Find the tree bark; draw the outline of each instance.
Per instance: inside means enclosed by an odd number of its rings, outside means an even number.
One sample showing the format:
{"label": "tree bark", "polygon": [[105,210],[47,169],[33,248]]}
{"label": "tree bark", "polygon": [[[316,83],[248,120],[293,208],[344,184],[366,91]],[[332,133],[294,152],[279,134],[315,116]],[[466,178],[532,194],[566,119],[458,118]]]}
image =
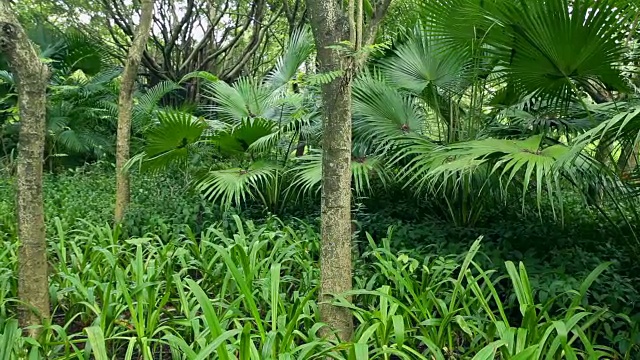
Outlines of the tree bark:
{"label": "tree bark", "polygon": [[628,173],[634,171],[637,166],[638,162],[638,156],[640,153],[640,142],[636,142],[634,138],[634,143],[629,143],[623,146],[620,156],[617,163],[617,168],[623,175]]}
{"label": "tree bark", "polygon": [[[18,286],[19,298],[24,304],[20,310],[20,323],[23,328],[40,325],[43,321],[50,318],[49,299],[48,268],[46,248],[43,194],[43,161],[45,140],[46,90],[50,73],[47,66],[40,61],[38,53],[29,40],[6,0],[0,0],[0,50],[7,58],[16,80],[20,121],[21,125],[18,145],[17,190],[18,237],[21,244],[19,254]],[[41,331],[37,328],[29,329],[29,335],[35,337]]]}
{"label": "tree bark", "polygon": [[[374,40],[377,29],[389,6],[391,0],[382,0],[374,2],[374,14],[365,30],[363,24],[364,20],[361,9],[355,9],[355,0],[349,1],[346,11],[341,7],[342,1],[334,0],[307,0],[307,7],[316,45],[320,73],[341,71],[341,76],[322,86],[323,118],[322,202],[321,207],[322,218],[321,231],[322,235],[321,262],[320,313],[321,320],[332,328],[340,340],[349,342],[353,333],[353,318],[349,309],[330,305],[331,296],[342,294],[352,289],[352,261],[351,184],[352,133],[351,100],[352,80],[359,67],[366,61],[365,57],[357,53],[362,45],[370,45]],[[345,41],[350,41],[354,55],[346,56],[334,47]]]}
{"label": "tree bark", "polygon": [[132,44],[129,50],[121,82],[118,104],[118,120],[116,154],[116,187],[115,222],[121,223],[124,217],[130,201],[130,180],[128,175],[124,170],[124,166],[130,157],[130,141],[134,86],[137,74],[150,32],[153,15],[153,0],[141,0],[141,15],[140,22]]}
{"label": "tree bark", "polygon": [[350,23],[335,0],[307,0],[307,6],[317,49],[317,56],[320,72],[344,71],[341,76],[322,86],[323,118],[322,202],[321,207],[322,219],[321,232],[322,236],[321,265],[320,312],[321,320],[333,329],[340,340],[350,341],[353,331],[353,320],[349,309],[331,305],[331,295],[338,295],[350,290],[352,286],[351,217],[351,84],[352,77],[351,60],[342,56],[336,49],[328,47],[351,38]]}

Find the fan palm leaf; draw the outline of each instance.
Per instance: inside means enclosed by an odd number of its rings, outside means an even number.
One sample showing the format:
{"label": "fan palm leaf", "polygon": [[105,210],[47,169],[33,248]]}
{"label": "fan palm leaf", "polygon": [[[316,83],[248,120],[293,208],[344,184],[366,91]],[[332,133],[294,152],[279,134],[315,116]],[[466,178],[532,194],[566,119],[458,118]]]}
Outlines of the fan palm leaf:
{"label": "fan palm leaf", "polygon": [[561,0],[555,1],[534,0],[523,2],[502,2],[497,13],[488,15],[507,30],[512,40],[511,44],[496,44],[510,46],[510,60],[505,69],[508,82],[524,93],[536,93],[543,97],[567,102],[575,93],[575,86],[587,87],[590,81],[597,81],[620,90],[626,88],[621,75],[620,65],[624,58],[626,50],[621,41],[623,35],[620,29],[629,15],[618,0]]}
{"label": "fan palm leaf", "polygon": [[143,92],[136,93],[132,116],[132,122],[133,128],[141,132],[145,132],[148,127],[152,125],[155,113],[160,109],[159,103],[169,93],[182,89],[183,88],[173,81],[162,81]]}
{"label": "fan palm leaf", "polygon": [[279,136],[276,125],[271,121],[266,119],[260,118],[253,119],[248,118],[243,120],[238,124],[228,129],[221,131],[213,136],[209,141],[223,152],[230,155],[239,155],[243,156],[249,152],[263,152],[265,144],[274,141],[274,137]]}
{"label": "fan palm leaf", "polygon": [[41,58],[52,60],[54,70],[58,70],[64,73],[71,73],[77,70],[81,70],[90,75],[94,75],[100,73],[103,66],[108,62],[107,55],[111,52],[105,47],[104,42],[78,30],[73,28],[63,29],[56,28],[49,22],[43,21],[39,21],[36,25],[28,29],[28,35],[31,40],[39,46]]}
{"label": "fan palm leaf", "polygon": [[[612,196],[617,198],[621,196],[627,197],[631,194],[637,194],[637,189],[629,193],[628,185],[632,188],[637,187],[637,167],[638,145],[640,141],[640,107],[633,105],[624,108],[624,104],[620,104],[622,108],[615,114],[592,129],[577,137],[572,148],[573,153],[589,152],[598,157],[598,149],[607,149],[610,158],[599,159],[599,164],[602,169],[600,186],[606,186],[611,192]],[[611,166],[616,163],[608,160],[614,158],[614,154],[620,154],[616,166]],[[636,158],[635,162],[628,162],[632,158]],[[591,145],[597,143],[597,148]]]}
{"label": "fan palm leaf", "polygon": [[417,27],[406,43],[402,44],[393,52],[393,56],[382,61],[381,66],[390,81],[398,87],[412,92],[416,94],[421,94],[430,86],[452,93],[458,93],[464,88],[463,84],[468,82],[470,55],[469,51],[461,51],[445,50],[445,43],[442,37],[436,36],[427,29]]}
{"label": "fan palm leaf", "polygon": [[493,70],[504,74],[496,79],[498,84],[506,84],[519,96],[533,95],[564,106],[579,94],[575,91],[589,87],[589,83],[596,82],[615,89],[626,89],[621,76],[621,65],[625,59],[624,32],[620,30],[628,20],[632,12],[626,10],[630,4],[617,0],[560,0],[556,1],[536,0],[527,1],[431,0],[423,4],[423,12],[428,31],[441,38],[445,54],[471,49],[474,57],[490,57],[500,59],[500,67]]}
{"label": "fan palm leaf", "polygon": [[157,107],[159,102],[168,94],[174,91],[182,89],[182,87],[176,83],[172,81],[162,81],[157,84],[146,90],[142,93],[136,93],[137,107],[138,109],[145,112],[150,113]]}
{"label": "fan palm leaf", "polygon": [[532,186],[535,190],[538,205],[542,204],[542,198],[545,193],[550,200],[555,213],[555,203],[562,205],[563,194],[562,187],[565,178],[575,185],[591,180],[597,173],[597,169],[584,157],[575,155],[568,146],[560,144],[544,146],[543,135],[536,135],[523,140],[487,139],[464,142],[438,148],[429,154],[417,147],[412,152],[415,156],[404,170],[407,177],[406,182],[409,186],[426,187],[434,189],[451,182],[460,183],[469,175],[483,173],[486,180],[483,186],[496,186],[505,196],[510,185],[515,181],[521,183],[522,200]]}
{"label": "fan palm leaf", "polygon": [[273,100],[273,93],[269,88],[260,85],[257,81],[246,78],[242,78],[232,85],[230,85],[223,81],[212,83],[205,86],[207,93],[206,97],[213,101],[214,105],[205,107],[205,108],[214,112],[221,121],[236,124],[247,118],[267,117],[267,112],[272,108]]}
{"label": "fan palm leaf", "polygon": [[[298,163],[290,170],[293,178],[289,191],[294,191],[301,195],[320,191],[322,178],[322,152],[317,150],[296,159]],[[371,182],[375,177],[385,186],[391,179],[390,172],[386,164],[382,158],[378,156],[373,155],[365,157],[355,157],[351,163],[352,177],[352,182],[356,195],[362,195],[371,189]]]}
{"label": "fan palm leaf", "polygon": [[280,171],[280,166],[266,161],[257,161],[252,163],[246,168],[235,168],[220,170],[210,171],[196,183],[196,189],[202,192],[206,198],[227,208],[234,204],[239,206],[251,198],[261,197],[261,188],[268,185]]}
{"label": "fan palm leaf", "polygon": [[279,89],[293,79],[297,74],[299,69],[310,56],[314,49],[314,43],[310,27],[306,26],[294,31],[291,36],[286,51],[277,61],[274,70],[269,73],[265,79],[266,84],[273,89]]}
{"label": "fan palm leaf", "polygon": [[616,143],[635,142],[640,138],[640,106],[632,106],[627,109],[620,109],[618,113],[606,120],[602,122],[576,139],[576,148],[583,149],[589,144],[597,142],[603,142],[607,144],[615,145]]}
{"label": "fan palm leaf", "polygon": [[194,117],[189,114],[173,111],[163,112],[158,114],[158,125],[150,130],[147,135],[147,142],[144,148],[143,157],[137,159],[143,159],[142,166],[153,171],[159,171],[165,169],[172,164],[183,163],[187,160],[190,150],[199,140],[207,125],[202,119]]}
{"label": "fan palm leaf", "polygon": [[496,26],[496,22],[485,14],[495,12],[496,5],[500,0],[493,1],[473,0],[430,0],[419,3],[418,8],[423,18],[422,24],[428,26],[428,31],[436,37],[440,38],[443,45],[443,50],[449,49],[454,52],[468,51],[472,55],[474,49],[478,51],[488,38],[502,38],[501,30]]}
{"label": "fan palm leaf", "polygon": [[296,163],[293,168],[289,170],[292,174],[292,182],[290,186],[289,191],[297,192],[300,196],[305,194],[318,193],[321,189],[320,185],[322,180],[322,155],[320,151],[312,150],[309,154],[296,158]]}
{"label": "fan palm leaf", "polygon": [[353,90],[354,136],[368,143],[374,144],[378,149],[398,146],[411,135],[421,135],[423,131],[423,126],[426,121],[424,113],[419,107],[414,98],[395,89],[380,78],[374,75],[361,77],[355,82]]}

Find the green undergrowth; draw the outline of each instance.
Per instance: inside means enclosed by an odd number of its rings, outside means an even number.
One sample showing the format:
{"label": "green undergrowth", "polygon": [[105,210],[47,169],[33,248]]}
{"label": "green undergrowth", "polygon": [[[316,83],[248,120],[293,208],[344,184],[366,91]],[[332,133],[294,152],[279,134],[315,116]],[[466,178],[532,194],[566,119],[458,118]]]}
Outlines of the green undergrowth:
{"label": "green undergrowth", "polygon": [[52,272],[50,293],[56,316],[38,344],[13,332],[16,302],[16,235],[13,182],[8,178],[0,179],[0,233],[3,243],[0,258],[0,339],[12,338],[12,356],[31,349],[48,358],[69,358],[124,359],[266,358],[363,357],[438,359],[483,357],[491,360],[494,348],[503,359],[572,358],[572,350],[578,358],[633,358],[640,349],[638,269],[628,243],[620,242],[620,231],[578,202],[571,204],[563,223],[542,218],[534,211],[522,213],[520,203],[487,209],[474,225],[457,225],[431,207],[390,194],[357,201],[354,213],[357,229],[354,251],[356,292],[353,313],[358,325],[354,344],[338,344],[322,339],[317,311],[318,217],[315,199],[292,205],[277,219],[254,207],[225,213],[190,190],[184,175],[133,176],[132,204],[125,225],[115,230],[112,225],[114,179],[108,165],[83,168],[45,177],[45,203]]}
{"label": "green undergrowth", "polygon": [[49,244],[51,267],[50,293],[54,316],[39,339],[24,339],[16,327],[16,243],[5,241],[0,257],[0,345],[5,359],[24,358],[42,359],[214,359],[312,359],[326,357],[341,359],[490,359],[629,358],[637,352],[635,320],[613,311],[589,294],[589,287],[610,266],[607,262],[596,267],[579,285],[557,297],[540,301],[523,264],[508,262],[489,270],[478,263],[481,241],[474,242],[468,251],[455,255],[426,254],[392,250],[393,232],[375,242],[370,236],[366,250],[356,258],[354,289],[352,305],[338,295],[333,303],[350,308],[357,328],[352,342],[338,344],[325,336],[318,312],[319,238],[314,228],[300,222],[289,226],[274,218],[268,218],[260,225],[233,216],[230,225],[218,224],[195,234],[185,227],[183,233],[171,233],[168,239],[153,235],[121,239],[118,230],[106,225],[88,225],[82,230],[64,230],[62,220],[54,219]]}

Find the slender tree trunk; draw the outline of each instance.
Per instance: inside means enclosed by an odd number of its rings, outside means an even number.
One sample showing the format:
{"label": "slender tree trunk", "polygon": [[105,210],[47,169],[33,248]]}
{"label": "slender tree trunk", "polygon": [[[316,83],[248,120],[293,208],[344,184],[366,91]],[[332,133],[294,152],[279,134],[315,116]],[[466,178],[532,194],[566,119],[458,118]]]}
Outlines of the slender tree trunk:
{"label": "slender tree trunk", "polygon": [[[20,321],[22,327],[37,326],[50,317],[49,300],[48,268],[46,246],[43,195],[42,186],[44,146],[45,142],[46,90],[49,77],[49,69],[40,60],[37,52],[31,44],[25,32],[15,17],[6,0],[0,0],[0,50],[7,58],[16,80],[20,121],[21,125],[19,137],[17,175],[17,199],[18,235],[20,243],[19,260],[18,289],[20,299],[25,305],[21,308]],[[40,333],[39,329],[31,329],[28,334],[35,337]]]}
{"label": "slender tree trunk", "polygon": [[[304,155],[307,144],[307,139],[305,135],[301,132],[299,136],[298,142],[296,146],[296,157],[300,157]],[[304,64],[306,74],[310,75],[316,73],[315,68],[315,59],[313,56],[309,56],[305,62],[305,66]],[[296,93],[299,92],[299,88],[297,85],[294,89]]]}
{"label": "slender tree trunk", "polygon": [[[372,43],[381,20],[388,8],[391,0],[372,1],[374,12],[365,31],[363,24],[362,9],[356,9],[356,0],[349,0],[346,10],[342,8],[343,1],[333,0],[307,0],[307,8],[316,44],[319,69],[321,73],[341,71],[341,76],[322,86],[323,114],[322,206],[322,225],[320,311],[321,320],[333,329],[340,340],[349,342],[353,333],[353,319],[349,309],[330,305],[331,295],[343,294],[352,289],[352,253],[351,242],[352,236],[351,209],[351,168],[352,146],[351,90],[353,78],[357,70],[366,61],[365,57],[358,53],[361,46]],[[344,41],[350,41],[355,52],[352,56],[346,56],[334,47]],[[362,2],[357,0],[360,8]]]}
{"label": "slender tree trunk", "polygon": [[621,151],[621,153],[617,162],[617,167],[620,173],[626,174],[632,171],[636,168],[638,160],[638,156],[640,149],[640,142],[635,142],[633,143],[629,143],[624,145]]}
{"label": "slender tree trunk", "polygon": [[115,222],[120,223],[123,219],[130,201],[130,180],[128,175],[124,170],[124,166],[130,157],[130,141],[134,86],[143,53],[150,33],[153,15],[153,0],[141,0],[141,15],[140,22],[128,54],[121,82],[118,104],[118,120],[116,154],[116,189]]}
{"label": "slender tree trunk", "polygon": [[331,295],[343,293],[352,289],[351,213],[351,86],[352,74],[350,60],[343,56],[335,49],[328,47],[351,38],[350,28],[355,30],[355,24],[350,22],[342,13],[336,0],[308,0],[307,5],[317,48],[317,57],[319,65],[319,72],[343,71],[343,75],[322,86],[322,95],[324,115],[323,122],[322,203],[321,207],[322,217],[321,231],[322,235],[320,309],[321,320],[335,330],[339,339],[347,342],[352,337],[353,327],[352,315],[348,309],[330,305]]}

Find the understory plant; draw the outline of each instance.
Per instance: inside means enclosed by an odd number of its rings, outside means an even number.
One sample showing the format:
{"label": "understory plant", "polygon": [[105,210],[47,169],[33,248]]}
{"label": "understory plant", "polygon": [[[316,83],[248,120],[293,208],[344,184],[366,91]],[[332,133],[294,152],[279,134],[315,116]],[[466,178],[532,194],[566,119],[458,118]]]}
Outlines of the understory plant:
{"label": "understory plant", "polygon": [[[122,239],[120,228],[90,224],[82,230],[65,229],[59,220],[54,220],[55,234],[48,240],[52,267],[50,293],[55,315],[38,339],[23,338],[16,326],[16,284],[13,276],[17,266],[15,246],[9,246],[0,255],[0,351],[1,359],[31,358],[70,359],[93,357],[97,359],[260,359],[291,358],[308,359],[326,357],[341,359],[395,358],[412,359],[494,359],[617,358],[628,358],[639,350],[630,337],[625,350],[615,346],[605,329],[621,317],[589,298],[589,287],[609,265],[604,264],[596,268],[579,287],[561,296],[572,300],[568,306],[557,298],[539,301],[523,265],[506,262],[506,270],[485,270],[476,261],[482,241],[475,241],[467,253],[449,256],[392,250],[393,231],[378,241],[368,236],[369,246],[356,263],[355,290],[346,294],[336,294],[334,304],[351,308],[357,326],[352,342],[338,343],[328,336],[318,317],[317,291],[319,275],[317,264],[319,252],[318,233],[303,222],[286,224],[273,217],[261,225],[234,216],[228,225],[217,224],[195,234],[188,226],[164,238],[154,235]],[[514,297],[500,290],[506,282]],[[632,329],[630,318],[620,329]],[[354,297],[350,304],[344,300],[346,295]]]}

